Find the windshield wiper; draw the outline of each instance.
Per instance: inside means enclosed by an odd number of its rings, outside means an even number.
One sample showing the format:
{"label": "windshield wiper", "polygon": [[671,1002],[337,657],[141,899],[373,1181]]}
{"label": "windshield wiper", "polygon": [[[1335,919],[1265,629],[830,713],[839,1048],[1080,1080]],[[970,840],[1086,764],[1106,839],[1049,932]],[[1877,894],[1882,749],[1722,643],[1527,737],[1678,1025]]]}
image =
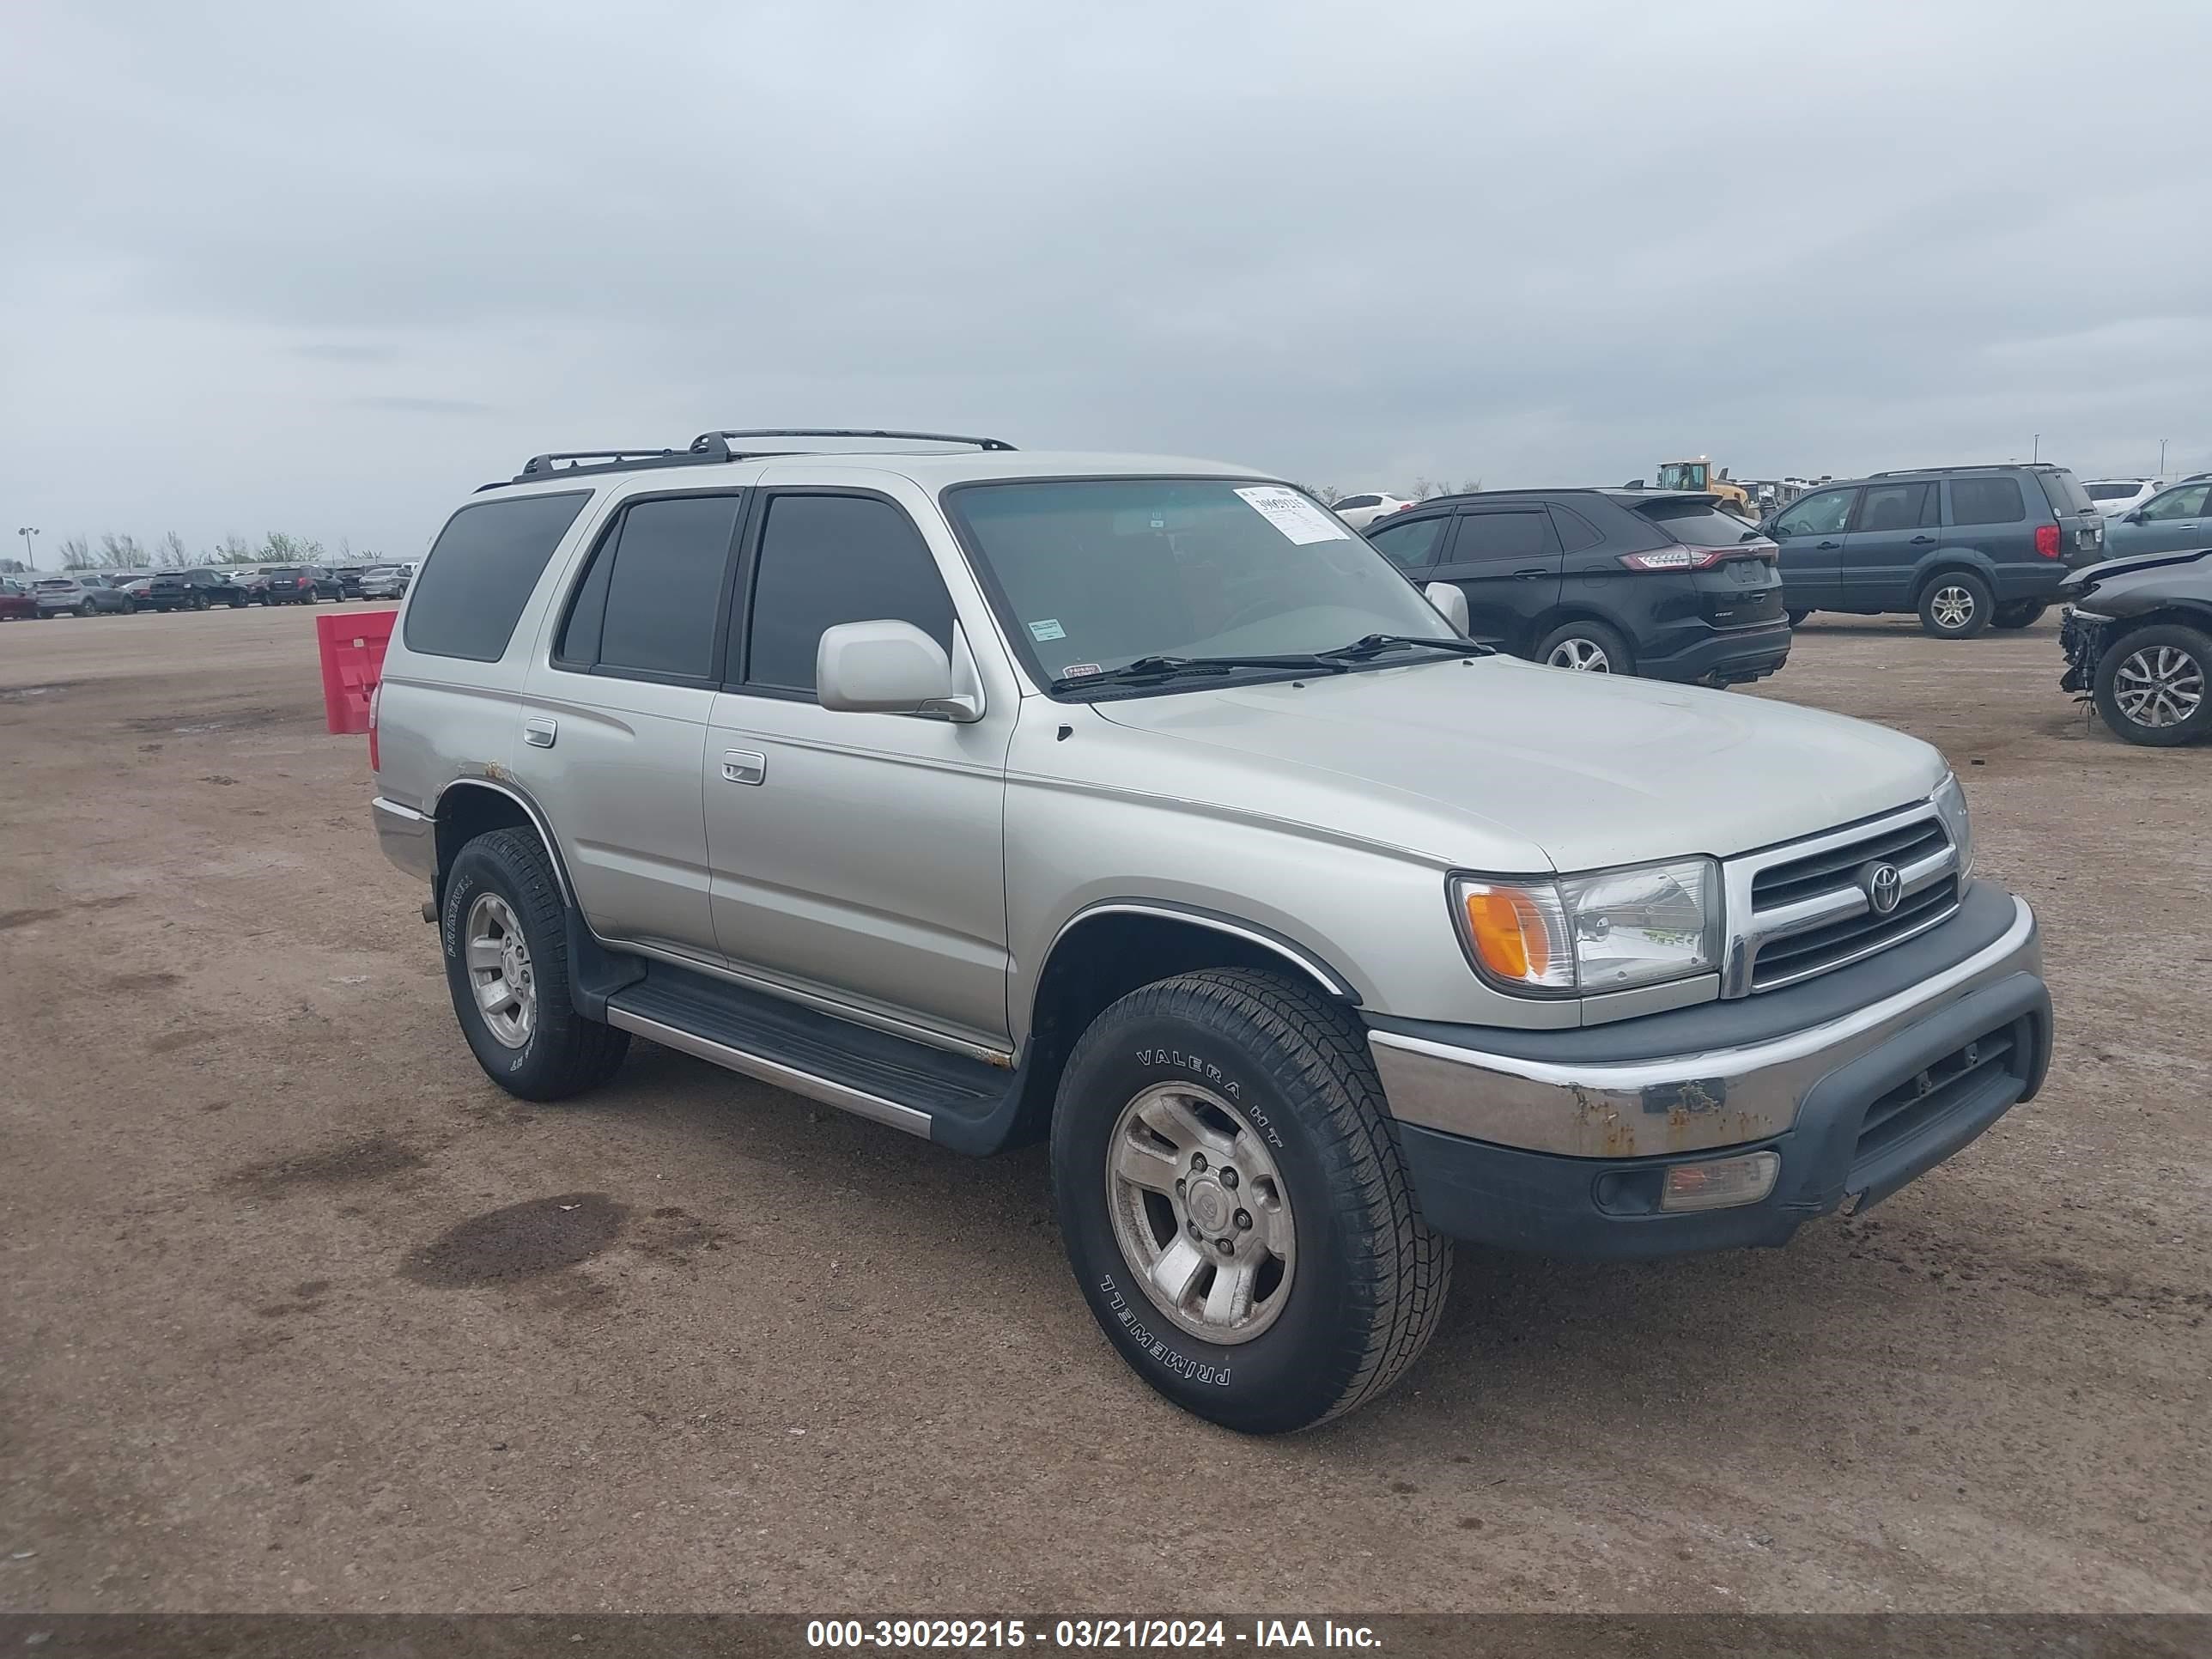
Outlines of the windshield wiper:
{"label": "windshield wiper", "polygon": [[1318,653],[1324,657],[1345,662],[1365,661],[1390,650],[1415,647],[1434,648],[1461,656],[1495,654],[1494,648],[1471,641],[1451,638],[1407,636],[1382,633],[1370,634],[1349,645]]}
{"label": "windshield wiper", "polygon": [[1241,668],[1277,669],[1304,672],[1342,673],[1348,668],[1335,653],[1267,655],[1230,655],[1196,657],[1149,655],[1100,672],[1062,677],[1051,682],[1048,689],[1054,692],[1078,690],[1094,686],[1159,684],[1182,678],[1224,675]]}

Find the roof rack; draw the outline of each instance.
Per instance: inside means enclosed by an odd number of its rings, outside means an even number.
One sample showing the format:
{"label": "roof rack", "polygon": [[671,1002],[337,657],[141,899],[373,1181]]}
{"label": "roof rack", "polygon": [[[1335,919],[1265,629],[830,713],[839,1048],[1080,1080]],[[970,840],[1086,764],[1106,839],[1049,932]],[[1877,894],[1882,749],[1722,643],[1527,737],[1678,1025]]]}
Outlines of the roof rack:
{"label": "roof rack", "polygon": [[[791,428],[725,429],[702,434],[692,441],[691,452],[710,452],[717,440],[729,449],[729,441],[766,438],[836,439],[877,439],[939,442],[972,446],[985,452],[1013,452],[1014,445],[996,438],[919,431],[794,428]],[[732,452],[735,453],[777,452]]]}
{"label": "roof rack", "polygon": [[927,441],[969,445],[987,452],[1012,452],[1016,447],[1000,439],[958,434],[875,429],[807,428],[722,429],[702,434],[685,449],[648,447],[546,453],[532,456],[513,478],[481,485],[478,492],[552,478],[653,468],[721,464],[751,457],[805,452],[780,448],[739,447],[730,441],[769,438],[852,438]]}
{"label": "roof rack", "polygon": [[1941,475],[1981,471],[2008,467],[2018,467],[2027,470],[2059,470],[2058,464],[2033,461],[2029,463],[1994,462],[1954,465],[1884,470],[1864,475],[1869,477]]}

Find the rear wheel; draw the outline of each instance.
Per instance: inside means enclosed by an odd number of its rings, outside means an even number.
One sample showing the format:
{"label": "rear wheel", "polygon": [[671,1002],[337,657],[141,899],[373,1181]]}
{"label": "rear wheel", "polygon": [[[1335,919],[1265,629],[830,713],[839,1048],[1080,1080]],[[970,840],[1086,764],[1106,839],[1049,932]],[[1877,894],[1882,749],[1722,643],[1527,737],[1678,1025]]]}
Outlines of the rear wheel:
{"label": "rear wheel", "polygon": [[2045,614],[2047,609],[2046,602],[2039,600],[2021,600],[1996,605],[1993,616],[1992,625],[1998,629],[2008,630],[2021,629],[2031,626]]}
{"label": "rear wheel", "polygon": [[191,599],[191,609],[198,611],[204,611],[210,608],[210,603],[204,592],[195,592]]}
{"label": "rear wheel", "polygon": [[1924,630],[1932,635],[1950,640],[1975,637],[1990,627],[1993,612],[1993,601],[1987,585],[1978,576],[1965,571],[1945,572],[1932,579],[1923,590],[1917,611]]}
{"label": "rear wheel", "polygon": [[2160,623],[2127,635],[2106,649],[2098,665],[2094,690],[2098,709],[2109,727],[2125,740],[2145,746],[2177,746],[2203,737],[2212,722],[2212,698],[2208,698],[2208,681],[2212,681],[2212,636],[2190,627]]}
{"label": "rear wheel", "polygon": [[545,850],[533,834],[509,827],[473,839],[458,854],[447,876],[441,909],[441,938],[452,1001],[466,1040],[487,1075],[511,1093],[531,1100],[554,1101],[592,1087],[611,1077],[628,1049],[629,1034],[578,1014],[570,996],[565,910]]}
{"label": "rear wheel", "polygon": [[1814,612],[1809,609],[1788,610],[1785,614],[1789,623],[1793,629],[1802,625],[1805,619]]}
{"label": "rear wheel", "polygon": [[1553,629],[1540,642],[1534,654],[1534,659],[1548,665],[1586,672],[1632,674],[1635,670],[1632,651],[1619,632],[1601,623],[1575,620]]}
{"label": "rear wheel", "polygon": [[1361,1032],[1342,1006],[1308,988],[1273,975],[1235,969],[1188,974],[1141,988],[1109,1006],[1079,1040],[1060,1080],[1052,1132],[1053,1181],[1064,1240],[1081,1290],[1108,1339],[1148,1385],[1185,1409],[1242,1432],[1270,1433],[1304,1429],[1352,1409],[1387,1389],[1421,1352],[1437,1325],[1449,1281],[1450,1246],[1421,1221]]}

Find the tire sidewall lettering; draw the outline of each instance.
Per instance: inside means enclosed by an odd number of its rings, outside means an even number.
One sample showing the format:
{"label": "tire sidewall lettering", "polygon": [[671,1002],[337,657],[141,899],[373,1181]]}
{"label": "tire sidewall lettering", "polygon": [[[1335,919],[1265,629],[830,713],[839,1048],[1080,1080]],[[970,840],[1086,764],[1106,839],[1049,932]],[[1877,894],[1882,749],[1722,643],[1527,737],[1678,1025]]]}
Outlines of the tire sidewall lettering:
{"label": "tire sidewall lettering", "polygon": [[1133,1051],[1137,1065],[1146,1071],[1175,1071],[1216,1091],[1237,1105],[1238,1111],[1262,1133],[1272,1146],[1280,1150],[1285,1145],[1275,1120],[1238,1077],[1201,1051],[1163,1045],[1138,1047]]}
{"label": "tire sidewall lettering", "polygon": [[1196,1360],[1181,1352],[1157,1336],[1139,1316],[1139,1309],[1150,1309],[1148,1301],[1122,1292],[1111,1273],[1101,1276],[1098,1286],[1109,1310],[1145,1358],[1187,1382],[1226,1388],[1231,1383],[1231,1369],[1229,1365]]}

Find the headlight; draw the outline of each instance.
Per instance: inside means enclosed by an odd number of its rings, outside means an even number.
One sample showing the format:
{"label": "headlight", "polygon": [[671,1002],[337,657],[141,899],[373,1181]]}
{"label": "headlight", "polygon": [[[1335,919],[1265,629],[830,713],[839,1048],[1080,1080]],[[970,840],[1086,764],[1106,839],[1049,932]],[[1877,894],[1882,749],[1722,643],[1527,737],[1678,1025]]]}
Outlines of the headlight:
{"label": "headlight", "polygon": [[1483,976],[1500,988],[1521,994],[1590,995],[1713,971],[1718,961],[1722,905],[1717,866],[1711,859],[1694,859],[1536,881],[1460,877],[1451,884],[1454,908],[1468,953]]}
{"label": "headlight", "polygon": [[1963,884],[1972,870],[1974,849],[1970,819],[1963,793],[1955,775],[1949,775],[1931,797],[1958,854],[1958,879]]}

